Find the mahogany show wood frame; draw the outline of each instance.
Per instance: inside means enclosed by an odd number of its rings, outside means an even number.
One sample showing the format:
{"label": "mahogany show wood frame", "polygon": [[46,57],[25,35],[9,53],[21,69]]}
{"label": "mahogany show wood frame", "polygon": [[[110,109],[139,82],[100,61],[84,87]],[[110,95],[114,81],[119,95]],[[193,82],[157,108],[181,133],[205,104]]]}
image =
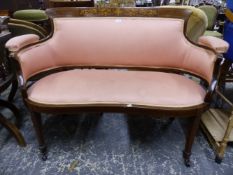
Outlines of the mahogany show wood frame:
{"label": "mahogany show wood frame", "polygon": [[[127,104],[111,105],[113,104],[105,105],[98,104],[94,105],[46,105],[40,104],[30,101],[27,96],[27,90],[31,85],[31,80],[35,81],[49,74],[56,72],[80,68],[87,68],[85,67],[66,67],[58,68],[40,73],[37,74],[31,77],[28,81],[24,82],[22,77],[22,73],[18,65],[18,74],[22,95],[25,103],[31,113],[31,118],[36,132],[40,150],[42,154],[42,159],[46,161],[47,157],[46,145],[44,139],[42,127],[41,117],[40,113],[50,113],[54,114],[59,113],[69,114],[84,111],[118,112],[131,113],[139,113],[137,112],[163,114],[170,116],[183,117],[192,117],[192,120],[189,131],[187,135],[185,147],[183,153],[184,162],[186,166],[190,166],[190,158],[192,145],[199,126],[201,114],[208,109],[212,94],[216,86],[219,75],[220,61],[216,61],[212,81],[213,82],[209,83],[201,77],[193,74],[192,72],[188,72],[180,69],[170,68],[166,69],[162,68],[142,67],[122,67],[129,70],[147,71],[145,70],[156,71],[171,72],[181,74],[190,74],[199,78],[208,90],[203,104],[191,107],[180,108],[162,107],[155,107],[141,106],[134,105],[128,108]],[[191,10],[187,9],[161,8],[157,7],[143,8],[74,8],[59,8],[47,9],[46,12],[50,17],[50,19],[61,17],[81,17],[106,16],[129,17],[160,17],[179,18],[184,19],[185,23],[184,28],[184,34],[186,29],[188,19],[192,12]],[[27,47],[46,41],[53,36],[53,32],[48,37],[36,43],[26,46]],[[196,44],[191,41],[186,37],[190,42],[200,47],[213,51],[217,55],[214,50],[207,47]],[[97,69],[112,68],[110,67],[97,67],[93,67]],[[123,68],[121,67],[112,67],[115,68]],[[53,30],[53,23],[52,26],[52,32]]]}

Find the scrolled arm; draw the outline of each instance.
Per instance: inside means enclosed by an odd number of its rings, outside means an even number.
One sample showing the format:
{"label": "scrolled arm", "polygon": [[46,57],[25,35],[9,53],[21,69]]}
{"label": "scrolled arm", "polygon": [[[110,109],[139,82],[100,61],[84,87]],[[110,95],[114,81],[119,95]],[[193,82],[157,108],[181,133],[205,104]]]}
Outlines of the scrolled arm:
{"label": "scrolled arm", "polygon": [[8,41],[5,45],[6,48],[11,52],[16,52],[18,51],[25,46],[27,46],[28,45],[39,41],[39,36],[34,34],[25,34],[27,35],[23,35],[12,38],[9,40]]}
{"label": "scrolled arm", "polygon": [[198,40],[198,44],[209,47],[210,48],[214,50],[217,54],[221,54],[226,53],[229,47],[229,46],[228,42],[225,41],[219,38],[211,36],[201,36]]}

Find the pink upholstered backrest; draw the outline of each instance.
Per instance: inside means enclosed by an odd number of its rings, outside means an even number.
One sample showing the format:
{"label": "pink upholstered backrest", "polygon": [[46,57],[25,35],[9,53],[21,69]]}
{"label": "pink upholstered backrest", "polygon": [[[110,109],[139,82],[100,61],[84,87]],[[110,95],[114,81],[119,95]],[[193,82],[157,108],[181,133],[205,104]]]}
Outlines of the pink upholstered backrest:
{"label": "pink upholstered backrest", "polygon": [[57,67],[74,65],[81,66],[114,66],[151,67],[174,68],[186,70],[195,74],[199,75],[209,81],[211,79],[216,55],[212,52],[196,46],[188,42],[184,36],[183,31],[184,21],[179,19],[159,18],[107,17],[91,17],[89,18],[60,18],[54,19],[54,34],[52,38],[45,42],[22,51],[18,55],[21,64],[23,75],[25,79],[39,72]]}

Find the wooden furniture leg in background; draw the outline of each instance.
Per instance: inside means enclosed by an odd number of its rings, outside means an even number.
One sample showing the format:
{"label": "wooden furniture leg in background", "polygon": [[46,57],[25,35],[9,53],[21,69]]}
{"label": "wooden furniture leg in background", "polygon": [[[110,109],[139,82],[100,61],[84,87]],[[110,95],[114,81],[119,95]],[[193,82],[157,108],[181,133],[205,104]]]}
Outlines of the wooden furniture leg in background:
{"label": "wooden furniture leg in background", "polygon": [[226,111],[222,108],[212,108],[205,112],[202,116],[201,122],[202,121],[201,125],[204,132],[207,137],[210,144],[213,148],[216,154],[215,161],[217,163],[221,163],[223,159],[224,155],[227,145],[228,142],[232,142],[233,140],[233,131],[232,133],[233,125],[233,105],[217,88],[216,93],[225,103],[227,103],[230,107],[230,112]]}
{"label": "wooden furniture leg in background", "polygon": [[13,81],[12,79],[12,85],[10,93],[8,97],[8,101],[12,102],[14,98],[18,88],[18,82],[16,78],[15,77]]}
{"label": "wooden furniture leg in background", "polygon": [[4,107],[8,109],[15,115],[16,119],[16,126],[19,127],[20,127],[21,122],[21,118],[19,110],[11,103],[7,101],[0,99],[0,106]]}
{"label": "wooden furniture leg in background", "polygon": [[15,138],[20,146],[24,147],[26,146],[26,142],[25,142],[24,138],[16,126],[10,122],[0,113],[0,122],[8,131],[12,133]]}
{"label": "wooden furniture leg in background", "polygon": [[218,149],[217,154],[215,158],[215,160],[217,163],[221,163],[223,159],[224,155],[227,145],[228,141],[230,141],[230,135],[233,128],[233,113],[232,111],[231,116],[229,119],[226,131],[224,136],[221,142],[220,141],[220,145]]}

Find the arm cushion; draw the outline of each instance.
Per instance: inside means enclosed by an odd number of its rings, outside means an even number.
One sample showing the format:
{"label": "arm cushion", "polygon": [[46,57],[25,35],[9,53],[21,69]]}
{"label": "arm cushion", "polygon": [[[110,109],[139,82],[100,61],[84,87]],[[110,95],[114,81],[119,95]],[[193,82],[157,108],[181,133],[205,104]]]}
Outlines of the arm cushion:
{"label": "arm cushion", "polygon": [[23,35],[15,37],[9,40],[5,45],[5,46],[9,51],[14,52],[18,51],[19,50],[25,46],[29,44],[35,43],[35,42],[39,41],[39,36],[38,36],[34,34],[25,34],[27,35]]}
{"label": "arm cushion", "polygon": [[214,51],[215,49],[215,52],[219,54],[226,53],[229,47],[229,44],[225,41],[216,37],[210,36],[201,36],[198,41],[199,44],[202,45],[212,48]]}

